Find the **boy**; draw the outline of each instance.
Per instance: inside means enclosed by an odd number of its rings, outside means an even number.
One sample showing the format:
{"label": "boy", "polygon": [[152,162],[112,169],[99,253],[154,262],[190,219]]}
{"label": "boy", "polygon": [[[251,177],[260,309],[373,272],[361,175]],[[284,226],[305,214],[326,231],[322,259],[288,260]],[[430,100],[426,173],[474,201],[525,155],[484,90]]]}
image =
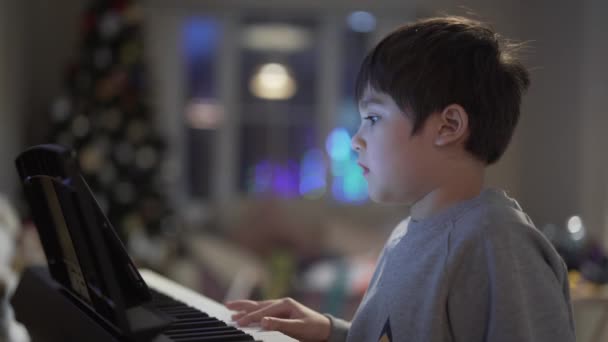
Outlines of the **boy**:
{"label": "boy", "polygon": [[499,190],[483,189],[485,167],[497,161],[506,149],[518,119],[522,95],[529,85],[529,76],[524,66],[512,56],[511,46],[501,47],[496,34],[479,22],[459,17],[430,18],[401,27],[383,39],[363,61],[356,84],[356,96],[363,122],[351,142],[368,183],[370,196],[374,201],[407,203],[411,206],[410,217],[395,229],[385,246],[368,289],[351,323],[318,313],[290,299],[262,301],[237,301],[226,304],[230,309],[240,311],[233,316],[241,326],[260,321],[263,328],[281,331],[303,341],[464,341],[468,342],[485,341],[575,341],[565,265],[554,249],[535,227],[516,202]]}

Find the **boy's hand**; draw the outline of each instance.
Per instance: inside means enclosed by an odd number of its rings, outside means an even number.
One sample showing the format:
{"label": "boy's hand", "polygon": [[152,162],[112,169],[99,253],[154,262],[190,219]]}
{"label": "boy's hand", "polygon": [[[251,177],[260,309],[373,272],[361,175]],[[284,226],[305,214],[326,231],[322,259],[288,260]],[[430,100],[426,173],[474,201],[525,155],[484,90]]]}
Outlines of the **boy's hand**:
{"label": "boy's hand", "polygon": [[275,330],[301,341],[327,341],[330,334],[330,322],[329,318],[313,310],[290,298],[261,301],[242,300],[232,301],[225,304],[230,309],[238,312],[231,317],[241,326],[246,326],[250,324],[259,322],[262,327],[267,330]]}

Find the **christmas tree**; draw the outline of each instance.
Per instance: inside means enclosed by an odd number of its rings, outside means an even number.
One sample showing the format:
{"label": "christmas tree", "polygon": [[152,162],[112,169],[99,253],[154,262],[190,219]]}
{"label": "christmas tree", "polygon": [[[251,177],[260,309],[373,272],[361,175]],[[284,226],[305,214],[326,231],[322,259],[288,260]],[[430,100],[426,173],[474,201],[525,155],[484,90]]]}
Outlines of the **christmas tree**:
{"label": "christmas tree", "polygon": [[127,239],[135,232],[144,232],[148,235],[154,235],[162,231],[170,212],[164,191],[163,168],[163,155],[165,148],[163,137],[158,133],[154,118],[147,100],[141,24],[141,10],[136,1],[120,0],[92,1],[82,17],[82,37],[76,59],[68,68],[63,95],[57,98],[51,109],[49,141],[73,148],[77,153],[83,175],[110,220],[123,239]]}

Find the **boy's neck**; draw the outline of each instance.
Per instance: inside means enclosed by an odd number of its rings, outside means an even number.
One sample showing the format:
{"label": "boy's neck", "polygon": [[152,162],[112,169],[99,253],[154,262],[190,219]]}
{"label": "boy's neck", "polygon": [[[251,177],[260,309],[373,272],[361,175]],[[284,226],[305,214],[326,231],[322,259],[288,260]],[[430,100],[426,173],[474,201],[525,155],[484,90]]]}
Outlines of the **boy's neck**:
{"label": "boy's neck", "polygon": [[463,167],[446,174],[445,180],[413,204],[410,209],[411,219],[415,221],[424,220],[452,206],[464,201],[477,197],[481,192],[483,188],[485,166],[473,165],[469,167]]}

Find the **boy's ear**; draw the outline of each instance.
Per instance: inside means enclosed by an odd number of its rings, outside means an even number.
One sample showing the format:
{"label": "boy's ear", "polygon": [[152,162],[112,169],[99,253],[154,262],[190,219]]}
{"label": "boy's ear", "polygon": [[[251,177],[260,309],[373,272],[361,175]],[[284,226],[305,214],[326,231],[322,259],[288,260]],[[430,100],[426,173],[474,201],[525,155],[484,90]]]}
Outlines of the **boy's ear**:
{"label": "boy's ear", "polygon": [[435,138],[435,146],[444,146],[461,140],[466,138],[468,130],[468,114],[463,107],[457,104],[450,104],[444,108],[442,112],[439,113],[437,129],[437,134]]}

